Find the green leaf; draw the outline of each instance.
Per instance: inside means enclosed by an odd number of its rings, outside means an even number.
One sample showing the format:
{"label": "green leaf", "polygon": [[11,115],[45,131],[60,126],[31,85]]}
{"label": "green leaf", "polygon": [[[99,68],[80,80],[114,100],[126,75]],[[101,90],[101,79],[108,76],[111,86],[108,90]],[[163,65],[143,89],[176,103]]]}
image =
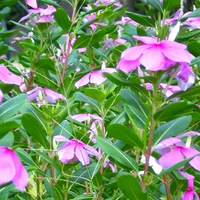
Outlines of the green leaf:
{"label": "green leaf", "polygon": [[10,6],[16,4],[18,0],[1,0],[0,3],[0,7],[5,6]]}
{"label": "green leaf", "polygon": [[27,95],[25,94],[20,94],[16,96],[17,97],[12,98],[9,100],[5,102],[0,105],[0,123],[1,123],[6,120],[8,119],[21,110],[24,105],[26,104],[25,100],[27,97]]}
{"label": "green leaf", "polygon": [[200,30],[195,30],[197,29],[187,32],[189,33],[184,33],[177,36],[176,39],[177,42],[184,42],[184,41],[196,36],[198,36],[200,32]]}
{"label": "green leaf", "polygon": [[126,23],[124,27],[124,29],[125,33],[132,36],[133,35],[137,35],[137,27],[132,24],[128,23]]}
{"label": "green leaf", "polygon": [[159,0],[147,0],[148,3],[161,12],[163,12],[163,6]]}
{"label": "green leaf", "polygon": [[113,96],[108,99],[105,103],[105,109],[108,110],[113,106],[114,106],[119,103],[122,99],[121,95],[118,94],[118,95]]}
{"label": "green leaf", "polygon": [[85,88],[84,91],[85,94],[90,97],[98,101],[98,102],[102,102],[105,98],[105,94],[101,91],[97,89],[93,88]]}
{"label": "green leaf", "polygon": [[19,127],[21,125],[14,121],[8,121],[6,122],[5,122],[1,124],[0,125],[0,139],[6,134],[13,129],[15,129]]}
{"label": "green leaf", "polygon": [[153,139],[152,150],[153,150],[158,143],[165,139],[170,137],[179,135],[180,134],[188,127],[191,122],[191,116],[185,116],[181,117],[166,123],[157,128],[154,133]]}
{"label": "green leaf", "polygon": [[147,26],[150,27],[155,27],[155,23],[152,19],[147,16],[136,13],[134,13],[126,11],[127,16],[131,18],[133,20],[137,22],[141,25]]}
{"label": "green leaf", "polygon": [[56,21],[61,28],[65,31],[67,32],[72,26],[72,23],[68,15],[64,9],[58,8],[57,7],[57,12],[56,10],[55,15]]}
{"label": "green leaf", "polygon": [[120,93],[123,98],[128,104],[132,106],[140,112],[142,116],[143,115],[146,119],[149,113],[148,109],[147,109],[139,98],[133,91],[126,89],[122,89],[120,92]]}
{"label": "green leaf", "polygon": [[117,179],[117,183],[118,187],[122,190],[123,193],[128,199],[133,200],[146,200],[147,198],[147,193],[142,192],[140,183],[139,182],[134,176],[130,174],[125,174],[127,175],[122,175]]}
{"label": "green leaf", "polygon": [[[189,66],[194,65],[200,63],[200,56],[197,57],[193,59],[192,60],[190,64],[189,65]],[[200,54],[199,53],[199,55],[200,55]]]}
{"label": "green leaf", "polygon": [[193,95],[198,94],[200,90],[200,86],[193,86],[189,88],[185,91],[181,91],[174,94],[168,98],[166,99],[168,100],[172,99],[176,97],[186,97],[186,98]]}
{"label": "green leaf", "polygon": [[92,109],[94,109],[100,113],[101,112],[100,107],[100,103],[99,105],[98,101],[95,100],[80,92],[76,92],[75,94],[74,92],[74,96],[75,96],[77,101],[81,101],[87,103],[92,107],[94,108]]}
{"label": "green leaf", "polygon": [[56,168],[60,173],[61,171],[61,166],[54,160],[44,153],[36,149],[34,150],[33,148],[33,151],[37,152],[35,153],[37,154],[43,158],[45,160],[51,165]]}
{"label": "green leaf", "polygon": [[10,147],[10,149],[13,145],[14,141],[14,136],[12,132],[8,132],[10,133],[7,133],[4,137],[0,139],[0,146]]}
{"label": "green leaf", "polygon": [[49,143],[46,138],[46,131],[40,122],[33,116],[29,114],[24,114],[21,119],[22,123],[23,126],[30,135],[43,146],[47,149],[51,148],[50,147]]}
{"label": "green leaf", "polygon": [[16,152],[20,157],[20,158],[24,160],[26,164],[28,164],[30,166],[34,166],[35,167],[40,171],[41,171],[40,167],[33,161],[31,156],[25,151],[22,149],[18,148],[15,150]]}
{"label": "green leaf", "polygon": [[144,146],[141,140],[140,139],[131,129],[124,125],[120,124],[109,124],[107,128],[109,138],[110,137],[114,137],[112,138],[118,139],[124,142],[133,146],[136,146],[140,148],[141,149],[143,149]]}
{"label": "green leaf", "polygon": [[103,138],[99,136],[94,137],[96,138],[97,145],[101,148],[102,151],[106,153],[110,156],[112,157],[120,163],[125,166],[132,170],[134,170],[138,172],[138,165],[136,161],[133,158],[126,154],[115,146],[110,142]]}
{"label": "green leaf", "polygon": [[140,110],[138,110],[134,107],[129,105],[125,105],[124,108],[127,114],[131,117],[134,122],[136,126],[142,129],[144,129],[146,124],[146,121],[147,117],[142,114]]}
{"label": "green leaf", "polygon": [[40,58],[35,65],[37,69],[38,68],[41,68],[48,69],[54,72],[56,72],[54,64],[54,60],[53,60],[49,58]]}
{"label": "green leaf", "polygon": [[163,6],[165,9],[169,11],[175,8],[181,7],[180,6],[180,0],[163,0]]}
{"label": "green leaf", "polygon": [[94,44],[99,42],[102,41],[104,36],[105,36],[106,32],[105,30],[100,30],[102,31],[98,31],[92,34],[83,34],[79,36],[81,37],[78,37],[73,46],[74,49],[80,48],[87,47]]}
{"label": "green leaf", "polygon": [[9,48],[7,45],[3,45],[0,49],[0,56],[1,56],[7,53],[7,52]]}
{"label": "green leaf", "polygon": [[195,57],[200,56],[200,43],[199,42],[193,41],[194,42],[190,42],[188,45],[188,51],[194,55]]}
{"label": "green leaf", "polygon": [[91,164],[86,166],[81,167],[79,170],[75,171],[75,172],[72,176],[71,181],[75,183],[79,182],[77,183],[79,183],[87,181],[90,181],[95,175],[99,170],[100,166],[94,163],[95,164]]}
{"label": "green leaf", "polygon": [[95,175],[92,180],[92,182],[96,187],[100,188],[103,181],[102,178],[102,176],[99,170]]}
{"label": "green leaf", "polygon": [[45,4],[52,5],[56,8],[63,8],[58,4],[54,2],[56,1],[48,0],[40,0],[40,2],[47,3]]}
{"label": "green leaf", "polygon": [[140,85],[135,83],[131,81],[121,77],[115,74],[103,73],[106,78],[112,82],[118,85],[123,86],[127,86],[131,87],[134,91],[140,92],[147,100],[149,98],[148,93],[148,92],[145,88],[140,86]]}
{"label": "green leaf", "polygon": [[0,36],[1,40],[3,38],[11,38],[16,37],[19,33],[20,32],[17,28],[17,30],[6,31],[4,32],[0,32]]}
{"label": "green leaf", "polygon": [[175,115],[183,113],[184,111],[187,112],[192,110],[195,106],[196,105],[190,104],[192,105],[187,105],[187,102],[183,102],[179,101],[181,102],[174,102],[167,105],[162,108],[157,112],[154,115],[154,119],[157,121],[167,121],[171,119],[173,115],[174,117]]}

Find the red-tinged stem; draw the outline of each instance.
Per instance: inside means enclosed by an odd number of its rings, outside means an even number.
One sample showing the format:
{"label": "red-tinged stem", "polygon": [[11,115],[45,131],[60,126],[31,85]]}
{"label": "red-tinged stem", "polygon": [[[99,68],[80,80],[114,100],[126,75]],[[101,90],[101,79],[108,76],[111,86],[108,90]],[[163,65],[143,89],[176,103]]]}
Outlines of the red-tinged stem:
{"label": "red-tinged stem", "polygon": [[85,183],[86,193],[89,197],[90,192],[89,194],[89,191],[88,182],[87,181],[83,182]]}
{"label": "red-tinged stem", "polygon": [[167,175],[165,175],[167,174],[163,175],[164,179],[164,183],[166,191],[167,196],[167,200],[171,200],[169,188],[168,186]]}
{"label": "red-tinged stem", "polygon": [[[65,71],[66,71],[67,63],[70,52],[71,42],[72,39],[69,35],[68,45],[67,43],[67,48],[65,56],[65,61],[63,67],[62,73],[61,76],[60,85],[61,85],[64,79]],[[71,19],[72,23],[73,24],[74,24],[76,11],[77,1],[78,0],[75,0],[75,2],[73,6],[73,10]]]}
{"label": "red-tinged stem", "polygon": [[30,78],[26,89],[26,92],[29,90],[32,84],[34,73],[35,69],[35,65],[33,68],[33,69],[30,74]]}

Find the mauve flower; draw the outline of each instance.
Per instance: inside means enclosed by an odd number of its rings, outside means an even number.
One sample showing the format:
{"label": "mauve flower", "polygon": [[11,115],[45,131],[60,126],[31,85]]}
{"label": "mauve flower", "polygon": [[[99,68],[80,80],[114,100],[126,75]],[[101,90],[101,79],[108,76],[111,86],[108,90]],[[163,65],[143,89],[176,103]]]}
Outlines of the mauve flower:
{"label": "mauve flower", "polygon": [[110,38],[108,39],[107,39],[101,42],[104,43],[105,43],[103,50],[104,50],[109,47],[109,48],[113,48],[117,46],[119,44],[125,44],[126,42],[126,40],[124,39],[119,39],[121,38],[115,39]]}
{"label": "mauve flower", "polygon": [[[189,161],[189,164],[194,168],[199,171],[200,171],[200,156],[196,156],[196,155],[200,154],[196,149],[192,147],[188,148],[189,147],[184,147],[184,144],[179,138],[190,135],[197,135],[200,133],[194,132],[189,132],[177,137],[172,137],[164,140],[155,147],[155,150],[160,153],[163,154],[164,154],[159,160],[159,164],[164,168],[162,169],[166,169],[185,159],[186,158],[190,158],[194,156],[195,156],[194,158]],[[176,146],[174,145],[171,144],[176,144]]]}
{"label": "mauve flower", "polygon": [[2,64],[0,66],[0,81],[4,82],[3,83],[9,84],[22,85],[20,84],[24,82],[24,81],[21,77],[14,74],[7,69],[7,67]]}
{"label": "mauve flower", "polygon": [[[56,100],[61,99],[65,100],[66,102],[66,98],[61,94],[55,92],[47,88],[43,88],[36,86],[35,88],[27,92],[28,95],[27,100],[31,101],[35,99],[38,100],[38,97],[41,102],[41,98],[40,100],[41,97],[44,104],[46,103],[45,99],[48,102],[52,103],[56,103]],[[42,97],[39,96],[41,92],[42,96]]]}
{"label": "mauve flower", "polygon": [[[173,41],[163,40],[159,42],[158,38],[154,37],[140,36],[133,36],[135,39],[140,40],[146,44],[142,44],[132,47],[131,47],[122,52],[121,59],[117,65],[117,69],[119,69],[127,73],[134,70],[141,64],[147,69],[145,70],[153,71],[157,71],[161,70],[165,67],[165,63],[166,59],[168,59],[175,62],[191,62],[192,57],[190,53],[185,50],[187,47],[186,45],[178,43]],[[155,60],[155,56],[156,54],[156,58]]]}
{"label": "mauve flower", "polygon": [[3,99],[3,93],[1,89],[0,90],[0,105]]}
{"label": "mauve flower", "polygon": [[20,19],[19,23],[24,20],[28,18],[31,14],[35,14],[40,13],[40,19],[36,20],[36,23],[43,22],[55,21],[50,15],[55,12],[56,12],[56,11],[55,7],[51,5],[49,6],[47,6],[49,7],[45,9],[41,8],[38,8],[37,4],[37,0],[26,0],[26,4],[33,8],[28,10],[29,12],[28,14]]}
{"label": "mauve flower", "polygon": [[80,79],[80,80],[75,83],[75,86],[77,89],[81,87],[81,86],[88,85],[86,84],[91,83],[99,85],[103,83],[106,79],[107,78],[103,77],[103,73],[112,73],[117,71],[113,68],[104,68],[106,69],[102,69],[97,71],[92,71],[87,74]]}
{"label": "mauve flower", "polygon": [[118,7],[123,5],[121,3],[116,1],[117,0],[98,0],[93,4],[96,6],[100,6],[102,4],[107,4],[112,2],[116,2],[111,5],[116,6]]}
{"label": "mauve flower", "polygon": [[[102,22],[94,22],[89,25],[92,29],[94,33],[97,29],[96,25],[106,26],[106,24]],[[96,13],[92,13],[92,15],[88,14],[87,13],[87,18],[85,19],[83,19],[84,24],[85,23],[95,18],[96,17]]]}
{"label": "mauve flower", "polygon": [[105,161],[105,163],[103,167],[106,168],[108,164],[110,167],[112,172],[116,172],[116,171],[115,167],[111,164],[109,159],[107,158]]}
{"label": "mauve flower", "polygon": [[199,200],[199,198],[197,194],[193,189],[194,185],[194,176],[184,172],[180,172],[181,175],[185,177],[188,181],[188,190],[183,193],[182,196],[182,200],[193,200],[194,198],[195,195],[195,200]]}
{"label": "mauve flower", "polygon": [[91,120],[89,119],[91,118],[95,120],[97,120],[101,121],[102,119],[100,116],[88,113],[80,113],[82,114],[72,115],[71,114],[70,118],[74,119],[80,122],[87,121]]}
{"label": "mauve flower", "polygon": [[0,161],[1,159],[0,166],[0,185],[8,183],[11,181],[15,184],[18,189],[23,191],[27,185],[28,183],[28,174],[25,168],[24,168],[16,154],[15,155],[14,151],[6,147],[0,146]]}
{"label": "mauve flower", "polygon": [[65,136],[57,135],[59,136],[54,136],[54,140],[60,142],[65,142],[58,150],[58,156],[60,161],[64,163],[66,163],[79,160],[82,164],[82,165],[86,165],[90,163],[89,157],[88,155],[100,157],[100,154],[92,147],[88,145],[87,145],[79,140],[75,139],[70,140],[64,137]]}
{"label": "mauve flower", "polygon": [[[192,69],[193,68],[189,66],[184,62],[180,62],[177,67],[177,69],[174,69],[168,72],[167,74],[173,74],[174,70],[176,70],[175,75],[174,73],[174,77],[178,82],[178,86],[184,91],[185,91],[194,84],[195,80],[195,75]],[[164,70],[170,69],[172,67],[176,65],[176,62],[172,61],[168,59],[167,58],[165,65],[163,69]]]}

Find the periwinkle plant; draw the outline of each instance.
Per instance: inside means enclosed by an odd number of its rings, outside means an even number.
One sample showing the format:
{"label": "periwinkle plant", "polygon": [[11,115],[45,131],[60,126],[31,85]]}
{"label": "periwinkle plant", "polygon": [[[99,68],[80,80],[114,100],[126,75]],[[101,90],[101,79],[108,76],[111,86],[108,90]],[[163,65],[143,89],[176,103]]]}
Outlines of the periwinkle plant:
{"label": "periwinkle plant", "polygon": [[[21,31],[22,37],[18,36],[19,30],[4,31],[3,27],[0,31],[0,156],[1,160],[0,165],[0,198],[5,199],[99,199],[143,199],[175,199],[180,200],[199,199],[199,173],[200,169],[199,160],[199,127],[200,114],[199,103],[199,65],[200,61],[199,44],[199,4],[196,0],[191,13],[183,13],[184,1],[155,0],[141,1],[146,7],[140,6],[146,15],[127,11],[117,0],[82,0],[65,1],[72,6],[72,16],[68,15],[64,9],[54,0],[40,0],[45,4],[42,8],[37,0],[26,0],[27,15],[22,17],[19,22],[11,22],[25,28],[27,33]],[[17,43],[22,49],[21,53],[16,50],[17,56],[10,59],[6,59],[5,52],[15,50],[4,43],[9,36],[11,43]],[[2,10],[0,14],[0,21],[6,14],[7,7],[15,4],[16,0],[5,0],[0,3]],[[118,21],[122,14],[127,16]]]}

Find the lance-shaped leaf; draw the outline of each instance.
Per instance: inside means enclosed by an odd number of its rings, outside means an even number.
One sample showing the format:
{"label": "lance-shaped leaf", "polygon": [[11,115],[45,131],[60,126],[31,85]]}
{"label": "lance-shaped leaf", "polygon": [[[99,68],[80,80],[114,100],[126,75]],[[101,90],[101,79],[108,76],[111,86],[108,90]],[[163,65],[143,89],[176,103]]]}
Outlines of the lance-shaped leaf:
{"label": "lance-shaped leaf", "polygon": [[153,150],[158,143],[165,139],[170,137],[179,135],[181,133],[188,127],[191,122],[191,116],[185,116],[181,117],[163,124],[155,130],[153,138],[153,142],[152,149]]}
{"label": "lance-shaped leaf", "polygon": [[163,0],[163,7],[167,10],[172,10],[172,9],[180,7],[180,0]]}
{"label": "lance-shaped leaf", "polygon": [[144,118],[148,118],[147,117],[149,113],[148,109],[147,109],[139,98],[133,91],[126,89],[122,89],[120,92],[120,93],[123,98],[128,104],[132,106],[139,111]]}
{"label": "lance-shaped leaf", "polygon": [[154,118],[155,120],[164,121],[168,121],[173,118],[172,117],[173,115],[173,117],[179,114],[180,115],[181,113],[185,113],[189,112],[194,108],[197,106],[193,104],[188,105],[187,102],[179,101],[178,102],[174,102],[167,105],[162,108],[157,112],[154,114]]}
{"label": "lance-shaped leaf", "polygon": [[0,139],[6,134],[13,129],[15,129],[19,127],[21,125],[14,121],[8,121],[6,122],[5,122],[1,124],[0,125]]}
{"label": "lance-shaped leaf", "polygon": [[161,0],[147,0],[148,3],[161,12],[163,12],[163,6],[160,1]]}
{"label": "lance-shaped leaf", "polygon": [[75,49],[80,48],[86,47],[90,45],[92,45],[101,41],[102,41],[104,36],[105,36],[106,32],[105,30],[100,30],[102,31],[98,31],[92,34],[83,34],[79,36],[81,37],[78,37],[73,46]]}
{"label": "lance-shaped leaf", "polygon": [[77,101],[81,101],[87,103],[92,107],[94,108],[92,109],[94,109],[100,113],[100,104],[98,103],[99,102],[86,95],[80,92],[77,92],[73,95],[75,96]]}
{"label": "lance-shaped leaf", "polygon": [[138,179],[134,177],[134,176],[130,174],[125,174],[127,175],[122,175],[117,179],[117,183],[118,187],[122,190],[123,193],[128,199],[133,200],[146,200],[147,198],[147,193],[142,192],[140,183],[139,183]]}
{"label": "lance-shaped leaf", "polygon": [[107,140],[99,136],[94,137],[96,138],[97,145],[101,148],[102,151],[106,153],[120,163],[125,166],[132,170],[134,170],[138,172],[138,165],[136,161],[133,158],[126,154]]}
{"label": "lance-shaped leaf", "polygon": [[134,107],[129,105],[125,105],[124,108],[129,117],[131,118],[137,127],[144,129],[146,124],[146,121],[147,117],[142,114],[141,111],[138,110]]}
{"label": "lance-shaped leaf", "polygon": [[45,132],[46,132],[44,128],[40,122],[33,116],[29,114],[24,114],[21,119],[22,123],[22,124],[25,129],[32,137],[33,138],[37,141],[43,146],[47,149],[49,149],[50,146],[48,141],[47,141]]}
{"label": "lance-shaped leaf", "polygon": [[18,112],[19,112],[26,103],[25,98],[26,100],[27,96],[26,94],[20,94],[16,96],[17,97],[12,98],[9,100],[5,102],[0,105],[0,123],[1,123],[6,120],[8,119]]}
{"label": "lance-shaped leaf", "polygon": [[140,148],[141,149],[143,149],[143,145],[144,146],[141,140],[140,139],[131,129],[124,125],[120,124],[110,124],[112,125],[108,125],[107,129],[108,133],[108,136],[111,137],[124,141],[124,142],[133,146],[136,146]]}
{"label": "lance-shaped leaf", "polygon": [[71,27],[72,26],[72,22],[71,22],[70,18],[64,9],[58,8],[57,9],[57,10],[55,14],[56,20],[56,21],[61,28],[65,31],[67,32]]}
{"label": "lance-shaped leaf", "polygon": [[126,13],[128,16],[129,17],[133,20],[137,22],[141,25],[153,27],[155,27],[155,23],[152,19],[147,16],[131,12],[129,12],[127,11]]}

